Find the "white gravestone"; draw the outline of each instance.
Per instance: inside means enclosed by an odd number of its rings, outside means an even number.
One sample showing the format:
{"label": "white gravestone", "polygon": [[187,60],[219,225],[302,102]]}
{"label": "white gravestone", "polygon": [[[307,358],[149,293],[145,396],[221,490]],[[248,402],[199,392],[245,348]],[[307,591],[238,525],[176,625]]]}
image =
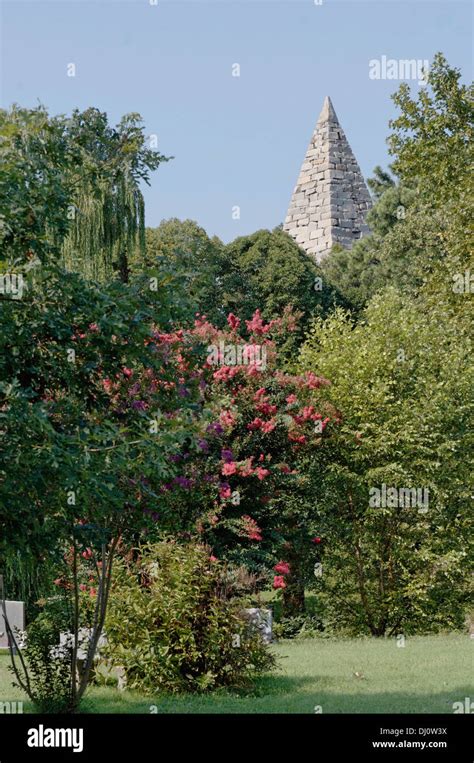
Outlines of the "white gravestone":
{"label": "white gravestone", "polygon": [[[21,601],[5,601],[7,619],[15,637],[18,643],[21,639],[19,633],[24,631],[25,627],[25,604]],[[8,648],[9,642],[6,625],[5,623],[2,604],[0,602],[0,647]]]}
{"label": "white gravestone", "polygon": [[264,642],[269,644],[272,640],[272,610],[260,608],[246,608],[244,611],[247,618],[255,629],[259,632]]}
{"label": "white gravestone", "polygon": [[[71,632],[60,632],[60,642],[58,646],[52,648],[52,658],[64,658],[74,646],[74,634]],[[86,661],[90,641],[92,637],[92,629],[88,628],[79,628],[78,635],[78,643],[77,660]],[[95,659],[98,659],[100,655],[100,649],[107,644],[105,633],[101,633],[98,641]]]}

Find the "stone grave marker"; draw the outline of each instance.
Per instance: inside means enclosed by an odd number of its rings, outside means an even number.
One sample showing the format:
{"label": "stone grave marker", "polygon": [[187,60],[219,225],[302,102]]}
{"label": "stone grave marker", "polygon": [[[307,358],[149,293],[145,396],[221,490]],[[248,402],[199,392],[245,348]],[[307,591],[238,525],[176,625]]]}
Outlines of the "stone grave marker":
{"label": "stone grave marker", "polygon": [[252,625],[260,634],[265,643],[270,643],[272,640],[272,609],[256,608],[246,608],[245,611],[246,616]]}
{"label": "stone grave marker", "polygon": [[[18,642],[22,642],[18,632],[19,631],[23,632],[25,628],[25,604],[21,601],[5,601],[8,622]],[[4,619],[3,608],[0,603],[0,647],[8,648],[9,644],[6,627]]]}

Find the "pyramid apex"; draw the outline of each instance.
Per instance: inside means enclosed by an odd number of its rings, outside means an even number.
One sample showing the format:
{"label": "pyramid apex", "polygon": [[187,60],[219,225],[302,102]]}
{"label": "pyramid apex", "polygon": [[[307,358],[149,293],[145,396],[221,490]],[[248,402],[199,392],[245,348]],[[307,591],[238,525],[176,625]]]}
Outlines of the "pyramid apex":
{"label": "pyramid apex", "polygon": [[327,121],[332,120],[338,121],[330,96],[326,96],[323,105],[323,107],[318,120],[318,123]]}

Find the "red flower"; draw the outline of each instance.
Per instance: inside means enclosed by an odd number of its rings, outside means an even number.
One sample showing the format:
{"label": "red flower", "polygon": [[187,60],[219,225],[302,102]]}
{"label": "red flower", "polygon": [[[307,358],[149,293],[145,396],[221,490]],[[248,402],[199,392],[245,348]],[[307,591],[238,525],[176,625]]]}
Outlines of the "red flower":
{"label": "red flower", "polygon": [[246,532],[248,539],[258,541],[262,540],[261,532],[255,520],[248,515],[244,515],[242,518],[244,525],[244,531]]}
{"label": "red flower", "polygon": [[261,361],[256,361],[255,363],[248,366],[247,367],[247,371],[246,369],[247,376],[254,376],[258,374],[263,370],[261,366]]}
{"label": "red flower", "polygon": [[286,588],[286,584],[282,575],[278,576],[279,575],[275,576],[274,575],[273,585],[273,589],[277,589],[281,588],[282,589]]}
{"label": "red flower", "polygon": [[277,406],[275,405],[270,405],[269,403],[265,402],[260,402],[256,407],[256,409],[259,413],[272,416],[272,415],[276,414],[277,410]]}
{"label": "red flower", "polygon": [[331,384],[326,378],[316,376],[313,372],[309,371],[311,372],[306,372],[304,385],[310,389],[316,389],[322,386],[325,386]]}
{"label": "red flower", "polygon": [[318,536],[317,536],[312,539],[312,541],[313,543],[318,544],[321,542],[321,538]]}
{"label": "red flower", "polygon": [[257,475],[258,479],[262,481],[264,478],[270,474],[269,470],[262,467],[258,467],[255,471],[256,475]]}
{"label": "red flower", "polygon": [[257,334],[261,334],[265,333],[265,327],[258,308],[254,313],[253,317],[250,321],[246,320],[245,322],[247,327],[247,330],[251,333]]}
{"label": "red flower", "polygon": [[86,549],[86,550],[81,553],[83,554],[81,554],[84,559],[89,560],[92,558],[93,554],[91,549],[89,548]]}
{"label": "red flower", "polygon": [[253,474],[253,470],[252,463],[254,457],[252,456],[244,462],[242,466],[240,466],[239,470],[239,474],[244,477],[247,477],[252,475]]}
{"label": "red flower", "polygon": [[275,565],[273,569],[278,573],[280,573],[280,575],[285,575],[290,573],[290,566],[287,562],[281,561]]}
{"label": "red flower", "polygon": [[222,411],[219,417],[219,420],[222,426],[227,427],[232,427],[235,423],[236,419],[235,418],[230,411],[224,410],[226,411]]}
{"label": "red flower", "polygon": [[221,473],[225,476],[229,476],[236,473],[237,471],[237,467],[235,463],[236,462],[228,462],[230,463],[225,463],[222,468]]}
{"label": "red flower", "polygon": [[247,429],[251,430],[255,430],[261,428],[264,422],[260,418],[256,417],[252,422],[247,425]]}
{"label": "red flower", "polygon": [[126,367],[125,366],[122,370],[123,374],[126,378],[130,378],[132,376],[133,372],[132,370]]}
{"label": "red flower", "polygon": [[237,366],[229,367],[231,366],[223,366],[213,373],[213,378],[217,381],[227,381],[232,378],[239,373],[240,368]]}
{"label": "red flower", "polygon": [[291,394],[286,398],[286,402],[290,405],[293,404],[297,402],[297,397],[295,394]]}
{"label": "red flower", "polygon": [[230,313],[227,318],[227,321],[229,325],[232,329],[236,329],[239,327],[240,323],[240,319],[234,315],[235,314]]}
{"label": "red flower", "polygon": [[304,444],[306,443],[306,439],[305,435],[301,435],[299,436],[293,433],[294,432],[289,432],[288,437],[290,440],[296,443],[300,444]]}
{"label": "red flower", "polygon": [[303,408],[302,415],[303,420],[305,421],[312,418],[315,412],[314,407],[310,405],[311,406],[306,406]]}

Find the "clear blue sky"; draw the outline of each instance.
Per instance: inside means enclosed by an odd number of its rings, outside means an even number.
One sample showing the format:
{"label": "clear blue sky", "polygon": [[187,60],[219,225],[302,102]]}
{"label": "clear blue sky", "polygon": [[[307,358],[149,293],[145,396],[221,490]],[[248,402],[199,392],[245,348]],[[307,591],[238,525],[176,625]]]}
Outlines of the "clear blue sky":
{"label": "clear blue sky", "polygon": [[[387,122],[395,113],[390,96],[399,83],[369,79],[369,60],[380,57],[430,59],[441,49],[453,65],[460,67],[466,80],[472,78],[472,4],[462,1],[400,0],[324,0],[320,7],[311,0],[182,1],[178,0],[136,0],[52,1],[1,0],[2,41],[1,105],[6,108],[14,102],[30,107],[41,101],[53,114],[94,106],[106,111],[114,124],[125,112],[138,111],[145,120],[147,133],[158,134],[159,150],[176,158],[158,169],[146,194],[147,225],[158,225],[163,217],[195,218],[208,232],[227,240],[266,227],[273,227],[284,219],[288,202],[325,95],[329,95],[366,178],[377,164],[386,165],[389,159],[386,151]],[[76,78],[66,76],[67,63],[76,63]],[[234,62],[241,64],[241,78],[231,77]],[[241,207],[241,220],[232,220],[232,206]]]}

